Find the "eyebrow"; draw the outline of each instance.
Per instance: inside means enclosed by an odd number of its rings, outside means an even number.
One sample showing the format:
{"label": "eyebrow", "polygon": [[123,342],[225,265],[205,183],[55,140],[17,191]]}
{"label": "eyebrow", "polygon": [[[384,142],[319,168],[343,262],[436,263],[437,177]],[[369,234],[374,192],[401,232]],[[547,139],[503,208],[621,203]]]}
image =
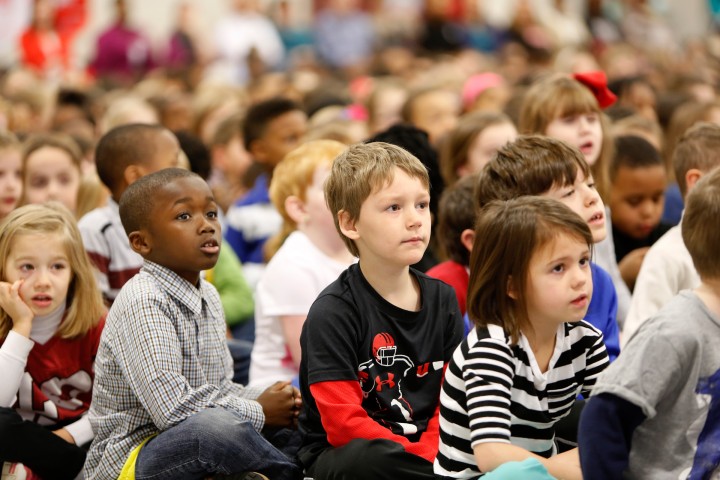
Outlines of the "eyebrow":
{"label": "eyebrow", "polygon": [[[192,198],[187,196],[181,198],[177,200],[173,203],[173,206],[184,203],[190,203],[192,200]],[[206,201],[210,202],[215,203],[215,198],[211,195],[209,195],[205,197]]]}
{"label": "eyebrow", "polygon": [[[555,264],[559,262],[575,261],[574,260],[574,256],[572,255],[565,255],[557,257],[556,257],[547,263],[549,265]],[[590,254],[590,249],[585,249],[582,254],[581,257],[583,257]]]}

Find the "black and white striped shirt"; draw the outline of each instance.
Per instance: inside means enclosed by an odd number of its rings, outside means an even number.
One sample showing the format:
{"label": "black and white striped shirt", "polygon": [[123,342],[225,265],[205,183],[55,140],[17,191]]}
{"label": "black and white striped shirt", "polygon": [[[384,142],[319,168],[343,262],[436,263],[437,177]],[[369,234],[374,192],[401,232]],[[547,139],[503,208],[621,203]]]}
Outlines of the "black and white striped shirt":
{"label": "black and white striped shirt", "polygon": [[510,443],[545,457],[555,454],[554,425],[558,420],[568,414],[579,393],[587,396],[598,375],[609,364],[601,332],[585,321],[559,325],[556,344],[547,372],[542,373],[525,336],[521,335],[517,345],[512,345],[500,326],[491,325],[486,329],[474,328],[455,351],[447,369],[441,395],[439,452],[434,465],[435,474],[440,478],[476,478],[481,474],[473,454],[473,447],[484,442]]}

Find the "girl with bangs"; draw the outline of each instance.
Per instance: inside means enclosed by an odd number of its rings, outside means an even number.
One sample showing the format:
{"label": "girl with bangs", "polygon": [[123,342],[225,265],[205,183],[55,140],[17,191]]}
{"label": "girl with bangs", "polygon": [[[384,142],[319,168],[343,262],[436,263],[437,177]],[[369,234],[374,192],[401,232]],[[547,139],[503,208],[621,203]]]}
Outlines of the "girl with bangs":
{"label": "girl with bangs", "polygon": [[93,365],[104,321],[105,308],[78,230],[70,212],[58,203],[53,202],[43,205],[26,205],[11,212],[0,225],[0,356],[0,369],[3,373],[3,380],[0,384],[0,438],[13,440],[0,442],[0,457],[3,461],[2,477],[13,473],[21,478],[44,478],[71,479],[76,477],[85,462],[85,447],[94,436],[86,413],[90,405],[94,375]]}

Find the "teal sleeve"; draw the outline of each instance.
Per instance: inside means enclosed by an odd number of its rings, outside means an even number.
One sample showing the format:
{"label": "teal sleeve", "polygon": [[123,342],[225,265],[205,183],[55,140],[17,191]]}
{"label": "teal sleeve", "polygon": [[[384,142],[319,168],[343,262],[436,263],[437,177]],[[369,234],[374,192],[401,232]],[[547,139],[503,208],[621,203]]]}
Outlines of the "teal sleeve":
{"label": "teal sleeve", "polygon": [[234,326],[247,320],[254,314],[254,304],[252,291],[244,276],[241,263],[232,249],[224,245],[221,250],[216,264],[208,278],[218,291],[228,326]]}

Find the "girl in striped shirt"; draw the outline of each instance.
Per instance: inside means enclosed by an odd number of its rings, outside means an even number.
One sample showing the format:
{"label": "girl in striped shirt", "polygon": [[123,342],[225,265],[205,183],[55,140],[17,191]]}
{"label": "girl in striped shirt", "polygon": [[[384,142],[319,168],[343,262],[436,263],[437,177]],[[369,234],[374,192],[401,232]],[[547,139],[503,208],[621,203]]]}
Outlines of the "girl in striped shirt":
{"label": "girl in striped shirt", "polygon": [[540,197],[521,197],[513,200],[489,202],[479,214],[470,264],[470,281],[468,293],[468,314],[475,327],[457,349],[447,369],[440,399],[440,445],[434,468],[437,478],[490,479],[520,478],[537,479],[557,478],[582,479],[577,449],[557,454],[554,425],[569,413],[579,394],[587,395],[598,375],[609,364],[601,332],[583,320],[592,294],[590,255],[593,238],[587,223],[569,208],[555,199]]}

